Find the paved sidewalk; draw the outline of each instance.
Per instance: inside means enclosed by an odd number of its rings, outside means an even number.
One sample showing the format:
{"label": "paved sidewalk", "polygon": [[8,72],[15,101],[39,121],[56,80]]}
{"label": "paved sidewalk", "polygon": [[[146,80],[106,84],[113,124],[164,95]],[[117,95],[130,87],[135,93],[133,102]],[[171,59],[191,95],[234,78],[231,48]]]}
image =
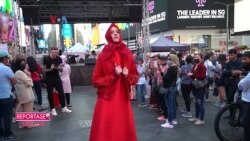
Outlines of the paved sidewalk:
{"label": "paved sidewalk", "polygon": [[[88,141],[89,134],[92,116],[96,98],[96,90],[92,87],[74,87],[74,92],[71,96],[71,102],[73,106],[73,113],[62,113],[58,109],[58,116],[53,118],[45,127],[38,127],[31,129],[17,129],[17,123],[14,124],[15,132],[16,134],[21,136],[23,141]],[[160,127],[161,122],[156,119],[158,115],[156,111],[148,109],[148,107],[138,108],[137,104],[133,104],[134,114],[135,116],[138,141],[179,141],[183,140],[188,141],[218,141],[214,132],[213,127],[213,123],[215,115],[218,112],[219,108],[215,107],[214,102],[210,102],[205,104],[206,109],[205,120],[205,125],[200,126],[196,126],[189,122],[186,118],[181,118],[179,111],[177,117],[178,123],[179,124],[172,129],[167,129]],[[184,107],[182,96],[178,96],[179,107]],[[46,101],[46,92],[44,89],[44,101]],[[192,110],[194,113],[194,103],[192,106]],[[215,99],[212,95],[212,101],[215,101]],[[48,104],[44,102],[44,106],[48,106]]]}

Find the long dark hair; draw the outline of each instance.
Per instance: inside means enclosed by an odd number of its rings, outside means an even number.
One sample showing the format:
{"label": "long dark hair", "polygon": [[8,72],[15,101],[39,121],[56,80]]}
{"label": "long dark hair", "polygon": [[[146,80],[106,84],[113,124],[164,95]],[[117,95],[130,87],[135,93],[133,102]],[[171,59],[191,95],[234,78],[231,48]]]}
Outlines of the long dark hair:
{"label": "long dark hair", "polygon": [[19,70],[24,71],[25,67],[22,67],[22,62],[26,60],[24,59],[16,59],[13,64],[12,68],[13,72],[15,72]]}
{"label": "long dark hair", "polygon": [[221,63],[222,66],[222,71],[226,66],[226,61],[227,59],[225,54],[219,54],[218,59],[217,59],[220,65]]}
{"label": "long dark hair", "polygon": [[35,59],[31,56],[27,57],[27,62],[29,69],[30,72],[33,72],[37,70],[37,63]]}

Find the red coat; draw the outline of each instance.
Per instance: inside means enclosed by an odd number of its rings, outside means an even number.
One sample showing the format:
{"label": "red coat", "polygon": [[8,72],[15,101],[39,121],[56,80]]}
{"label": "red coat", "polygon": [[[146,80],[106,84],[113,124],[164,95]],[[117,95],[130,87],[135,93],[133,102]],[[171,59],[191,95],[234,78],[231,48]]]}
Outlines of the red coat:
{"label": "red coat", "polygon": [[[135,63],[134,58],[130,50],[121,42],[117,43],[113,43],[110,34],[110,30],[112,26],[116,27],[113,23],[108,30],[106,34],[106,38],[109,44],[105,46],[105,47],[98,57],[98,59],[94,71],[92,80],[94,85],[97,89],[98,96],[93,117],[93,118],[89,141],[137,141],[133,114],[130,101],[130,86],[136,84],[138,80],[138,74]],[[118,64],[122,67],[128,67],[129,73],[127,77],[121,75],[119,76],[115,74],[115,65]],[[118,59],[113,56],[117,56],[118,53]]]}
{"label": "red coat", "polygon": [[204,64],[200,63],[202,64],[198,64],[198,66],[196,65],[195,64],[192,70],[193,74],[192,78],[195,79],[202,80],[206,79],[206,66],[205,68]]}
{"label": "red coat", "polygon": [[31,77],[33,81],[40,81],[41,80],[41,76],[40,76],[42,72],[42,69],[40,65],[38,63],[37,65],[37,70],[33,72],[31,72]]}
{"label": "red coat", "polygon": [[[198,66],[196,65],[195,64],[192,70],[193,74],[192,78],[195,79],[202,80],[206,79],[206,68],[203,63],[202,63],[198,64]],[[200,88],[202,89],[198,89],[200,90],[205,91],[205,88]],[[195,89],[194,87],[193,89]]]}

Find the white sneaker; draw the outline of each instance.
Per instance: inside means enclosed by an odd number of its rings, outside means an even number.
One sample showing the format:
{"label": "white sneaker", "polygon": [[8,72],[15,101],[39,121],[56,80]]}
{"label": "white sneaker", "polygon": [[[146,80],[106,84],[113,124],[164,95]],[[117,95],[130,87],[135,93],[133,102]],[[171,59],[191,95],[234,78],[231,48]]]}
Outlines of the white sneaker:
{"label": "white sneaker", "polygon": [[62,110],[62,112],[71,113],[73,111],[71,110],[70,110],[66,107],[65,106]]}
{"label": "white sneaker", "polygon": [[175,119],[174,121],[173,119],[172,124],[177,125],[178,123]]}
{"label": "white sneaker", "polygon": [[199,120],[194,123],[196,125],[201,125],[205,123],[204,121]]}
{"label": "white sneaker", "polygon": [[161,127],[166,128],[173,128],[174,126],[168,123],[164,123],[166,124],[161,124]]}
{"label": "white sneaker", "polygon": [[53,116],[57,116],[57,113],[55,108],[54,107],[51,111],[51,113]]}
{"label": "white sneaker", "polygon": [[190,118],[189,121],[192,122],[197,122],[199,120],[196,118]]}
{"label": "white sneaker", "polygon": [[180,115],[183,117],[186,118],[192,118],[192,113],[191,112],[187,112]]}
{"label": "white sneaker", "polygon": [[[178,123],[176,120],[172,120],[172,124],[175,125],[179,124]],[[169,123],[168,120],[169,119],[166,119],[166,123]]]}

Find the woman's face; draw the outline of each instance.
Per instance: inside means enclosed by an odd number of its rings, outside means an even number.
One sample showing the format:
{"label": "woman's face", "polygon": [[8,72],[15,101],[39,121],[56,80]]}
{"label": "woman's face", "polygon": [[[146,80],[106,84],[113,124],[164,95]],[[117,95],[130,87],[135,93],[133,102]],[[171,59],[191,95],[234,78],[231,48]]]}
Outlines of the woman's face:
{"label": "woman's face", "polygon": [[120,31],[115,27],[111,27],[111,36],[113,41],[115,42],[119,42],[120,40]]}
{"label": "woman's face", "polygon": [[163,66],[165,66],[167,64],[167,60],[161,60],[161,63],[159,63]]}
{"label": "woman's face", "polygon": [[143,63],[141,60],[137,60],[137,64],[140,65],[144,64]]}
{"label": "woman's face", "polygon": [[194,62],[197,64],[201,62],[201,56],[199,55],[195,55],[194,58]]}

